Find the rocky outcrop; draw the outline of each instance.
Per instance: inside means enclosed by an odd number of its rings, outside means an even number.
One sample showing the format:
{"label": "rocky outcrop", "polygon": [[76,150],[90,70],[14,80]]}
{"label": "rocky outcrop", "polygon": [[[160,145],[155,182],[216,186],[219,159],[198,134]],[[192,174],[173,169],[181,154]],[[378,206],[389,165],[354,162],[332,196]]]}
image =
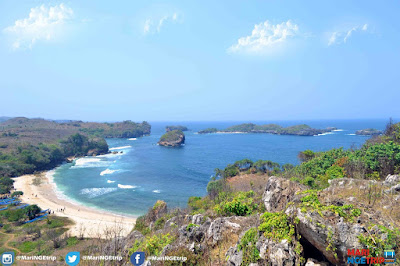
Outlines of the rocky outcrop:
{"label": "rocky outcrop", "polygon": [[300,263],[299,256],[297,256],[295,251],[293,245],[286,240],[286,239],[279,242],[276,242],[272,240],[261,237],[256,245],[260,252],[260,257],[268,262],[269,265],[275,265],[279,266],[288,265],[286,266],[293,265],[299,265]]}
{"label": "rocky outcrop", "polygon": [[264,193],[262,198],[264,202],[265,207],[268,212],[276,212],[281,211],[286,209],[286,205],[291,201],[292,201],[298,191],[302,190],[301,189],[300,185],[289,180],[284,178],[272,176],[268,179]]}
{"label": "rocky outcrop", "polygon": [[388,186],[392,186],[396,185],[400,183],[400,175],[389,175],[385,178],[385,182],[384,180],[383,185]]}
{"label": "rocky outcrop", "polygon": [[383,133],[382,131],[375,129],[371,128],[369,129],[365,129],[359,130],[355,132],[356,135],[360,135],[371,136],[382,135]]}
{"label": "rocky outcrop", "polygon": [[168,210],[166,202],[159,200],[158,200],[152,208],[150,208],[148,212],[145,216],[145,221],[146,223],[150,223],[154,222],[158,219],[167,214]]}
{"label": "rocky outcrop", "polygon": [[183,132],[179,130],[174,130],[166,133],[161,137],[158,143],[161,146],[174,147],[178,147],[184,144],[185,142],[185,136]]}

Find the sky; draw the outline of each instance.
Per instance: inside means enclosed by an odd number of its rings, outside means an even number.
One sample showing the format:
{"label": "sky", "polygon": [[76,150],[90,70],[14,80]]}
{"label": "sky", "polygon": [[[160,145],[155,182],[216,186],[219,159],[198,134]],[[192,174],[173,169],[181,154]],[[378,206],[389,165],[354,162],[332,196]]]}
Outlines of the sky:
{"label": "sky", "polygon": [[0,116],[42,117],[52,119],[75,119],[87,121],[106,121],[131,120],[164,121],[281,120],[379,118],[400,117],[400,24],[398,20],[400,1],[354,1],[350,0],[320,1],[270,1],[266,0],[242,1],[106,1],[94,0],[80,1],[0,0]]}

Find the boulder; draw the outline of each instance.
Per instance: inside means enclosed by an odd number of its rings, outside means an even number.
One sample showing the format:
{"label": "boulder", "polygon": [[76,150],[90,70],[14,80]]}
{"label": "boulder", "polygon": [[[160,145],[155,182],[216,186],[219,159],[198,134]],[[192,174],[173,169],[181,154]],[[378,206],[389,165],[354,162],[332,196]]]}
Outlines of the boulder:
{"label": "boulder", "polygon": [[389,175],[385,178],[385,182],[384,180],[383,185],[388,186],[393,186],[400,183],[400,175]]}
{"label": "boulder", "polygon": [[236,244],[234,247],[230,247],[227,252],[226,255],[227,265],[234,266],[239,266],[242,264],[243,258],[243,253],[240,249],[239,251]]}
{"label": "boulder", "polygon": [[268,212],[277,212],[286,209],[286,204],[292,201],[296,194],[296,192],[300,191],[301,189],[300,185],[289,180],[284,178],[272,176],[268,179],[264,193],[262,198],[264,202],[265,207]]}
{"label": "boulder", "polygon": [[285,239],[279,242],[274,241],[270,239],[266,239],[263,235],[257,242],[256,245],[260,252],[260,258],[268,262],[268,265],[275,265],[279,266],[288,265],[300,265],[300,258],[296,253],[292,244]]}
{"label": "boulder", "polygon": [[306,263],[305,266],[329,266],[329,264],[325,262],[321,262],[316,260],[312,258],[309,258]]}
{"label": "boulder", "polygon": [[217,244],[217,242],[223,239],[223,233],[225,232],[229,233],[230,232],[238,232],[241,226],[239,224],[235,223],[229,221],[229,218],[218,218],[211,222],[211,223],[207,231],[207,239],[209,239],[213,245]]}

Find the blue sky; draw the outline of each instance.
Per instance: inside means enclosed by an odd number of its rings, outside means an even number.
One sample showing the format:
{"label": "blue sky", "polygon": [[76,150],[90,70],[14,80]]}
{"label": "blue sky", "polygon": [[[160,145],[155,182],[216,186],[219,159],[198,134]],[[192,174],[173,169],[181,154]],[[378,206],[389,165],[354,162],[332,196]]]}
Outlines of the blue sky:
{"label": "blue sky", "polygon": [[398,21],[400,6],[398,1],[170,1],[52,1],[0,0],[0,7],[0,115],[105,121],[126,120],[172,121],[193,120],[278,120],[376,118],[400,117],[400,25]]}

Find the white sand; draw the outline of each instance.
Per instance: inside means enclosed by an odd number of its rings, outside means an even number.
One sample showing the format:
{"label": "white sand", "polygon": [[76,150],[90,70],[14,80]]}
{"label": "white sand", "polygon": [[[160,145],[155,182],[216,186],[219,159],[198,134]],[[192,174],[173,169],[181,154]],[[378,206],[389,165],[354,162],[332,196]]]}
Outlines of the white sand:
{"label": "white sand", "polygon": [[[56,195],[55,186],[52,182],[52,173],[48,172],[38,176],[32,175],[25,175],[14,179],[15,181],[14,186],[16,190],[25,192],[21,199],[23,203],[36,204],[43,209],[49,209],[55,212],[53,215],[61,216],[70,218],[74,223],[68,232],[70,235],[75,236],[94,237],[99,238],[110,238],[112,233],[113,236],[126,236],[133,229],[136,219],[132,217],[113,214],[114,213],[105,212],[73,203],[61,198]],[[40,178],[42,182],[38,186],[32,184],[34,177]],[[65,212],[57,211],[57,209],[65,208]]]}

